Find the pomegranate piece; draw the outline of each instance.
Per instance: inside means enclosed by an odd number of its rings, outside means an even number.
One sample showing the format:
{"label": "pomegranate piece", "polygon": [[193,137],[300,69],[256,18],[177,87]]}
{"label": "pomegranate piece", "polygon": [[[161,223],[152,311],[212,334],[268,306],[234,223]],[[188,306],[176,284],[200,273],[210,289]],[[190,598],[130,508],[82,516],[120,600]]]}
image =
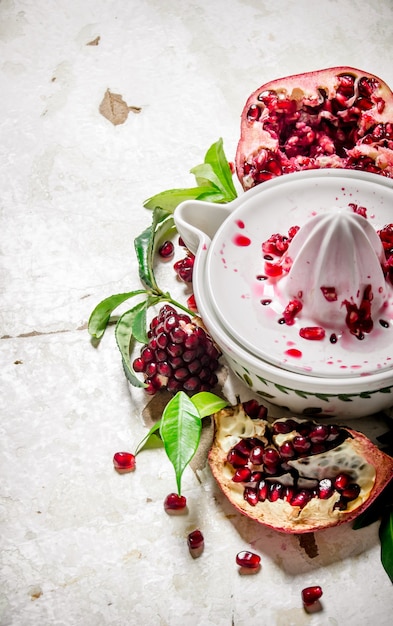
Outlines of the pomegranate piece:
{"label": "pomegranate piece", "polygon": [[167,513],[172,515],[177,514],[182,514],[186,512],[187,500],[185,496],[180,495],[176,493],[171,493],[166,496],[164,503],[164,508]]}
{"label": "pomegranate piece", "polygon": [[148,333],[149,342],[141,348],[140,355],[133,360],[134,371],[143,374],[146,385],[145,392],[153,396],[158,390],[166,388],[172,392],[183,391],[195,393],[201,391],[210,391],[217,383],[217,374],[221,353],[205,329],[187,315],[176,311],[171,305],[164,305],[156,316],[151,320]]}
{"label": "pomegranate piece", "polygon": [[174,252],[174,246],[173,242],[168,240],[163,243],[159,248],[158,252],[160,257],[164,259],[167,259],[173,256]]}
{"label": "pomegranate piece", "polygon": [[281,78],[267,83],[252,93],[245,104],[241,118],[241,133],[236,154],[236,172],[242,186],[246,190],[274,177],[291,172],[329,167],[363,170],[393,178],[393,95],[387,84],[378,77],[359,69],[342,66]]}
{"label": "pomegranate piece", "polygon": [[114,454],[113,463],[114,467],[118,473],[127,473],[135,470],[136,462],[134,454],[127,452],[118,452]]}
{"label": "pomegranate piece", "polygon": [[260,567],[260,563],[261,559],[260,556],[253,552],[249,551],[240,551],[236,556],[236,564],[243,568],[254,570],[258,570]]}
{"label": "pomegranate piece", "polygon": [[[393,477],[393,459],[380,450],[360,432],[335,424],[325,424],[293,417],[279,419],[271,423],[263,418],[249,417],[242,403],[235,406],[225,408],[214,415],[214,440],[208,456],[211,470],[219,485],[232,504],[242,513],[259,522],[281,531],[291,533],[311,532],[353,520],[370,505]],[[246,408],[257,414],[257,407],[247,401]]]}
{"label": "pomegranate piece", "polygon": [[317,585],[307,587],[302,590],[301,594],[304,605],[309,606],[313,604],[319,600],[323,596],[322,588]]}
{"label": "pomegranate piece", "polygon": [[198,558],[202,553],[204,549],[204,537],[202,533],[199,529],[197,529],[188,534],[187,539],[187,543],[190,553],[193,558]]}

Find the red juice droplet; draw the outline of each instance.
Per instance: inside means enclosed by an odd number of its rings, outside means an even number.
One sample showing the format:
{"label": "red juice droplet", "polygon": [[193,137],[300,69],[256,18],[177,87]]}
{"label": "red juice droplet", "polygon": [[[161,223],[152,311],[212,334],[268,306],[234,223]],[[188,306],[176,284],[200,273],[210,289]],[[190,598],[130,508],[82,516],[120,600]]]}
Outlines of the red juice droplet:
{"label": "red juice droplet", "polygon": [[251,240],[246,236],[239,234],[238,234],[233,237],[233,243],[238,246],[245,247],[250,245],[251,244]]}
{"label": "red juice droplet", "polygon": [[287,355],[296,358],[300,358],[302,357],[302,353],[300,350],[293,348],[286,350],[285,353]]}
{"label": "red juice droplet", "polygon": [[243,221],[241,220],[236,220],[236,224],[240,229],[244,229],[245,227],[245,225]]}

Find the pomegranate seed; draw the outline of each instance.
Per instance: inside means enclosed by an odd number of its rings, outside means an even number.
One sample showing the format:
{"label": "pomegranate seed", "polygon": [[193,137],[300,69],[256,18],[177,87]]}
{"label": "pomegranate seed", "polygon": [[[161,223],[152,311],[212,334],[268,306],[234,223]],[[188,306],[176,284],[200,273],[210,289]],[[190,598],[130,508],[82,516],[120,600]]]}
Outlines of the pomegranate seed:
{"label": "pomegranate seed", "polygon": [[243,568],[256,570],[260,568],[260,563],[261,559],[260,556],[250,551],[240,551],[236,556],[236,564]]}
{"label": "pomegranate seed", "polygon": [[299,330],[299,335],[303,338],[309,340],[323,340],[325,336],[325,330],[321,327],[316,326],[312,327],[304,327]]}
{"label": "pomegranate seed", "polygon": [[294,457],[295,455],[295,451],[293,446],[291,442],[289,441],[285,441],[281,446],[279,450],[280,450],[280,454],[283,459],[290,459]]}
{"label": "pomegranate seed", "polygon": [[185,496],[179,495],[176,493],[171,493],[164,499],[164,507],[165,511],[169,514],[173,514],[177,512],[182,512],[184,513],[186,509],[187,501]]}
{"label": "pomegranate seed", "polygon": [[187,308],[194,313],[197,313],[198,311],[196,302],[194,294],[192,294],[187,300]]}
{"label": "pomegranate seed", "polygon": [[359,496],[360,491],[360,487],[358,484],[354,483],[349,483],[341,492],[341,496],[346,499],[346,500],[351,501],[355,499]]}
{"label": "pomegranate seed", "polygon": [[312,496],[311,492],[307,490],[304,489],[299,491],[294,494],[290,501],[289,501],[292,506],[297,506],[301,508],[302,508],[311,500]]}
{"label": "pomegranate seed", "polygon": [[270,502],[274,502],[282,498],[284,493],[284,487],[282,484],[278,483],[272,483],[270,486],[268,493],[268,499]]}
{"label": "pomegranate seed", "polygon": [[351,477],[347,474],[343,473],[339,473],[336,477],[334,481],[334,486],[338,491],[342,492],[351,482]]}
{"label": "pomegranate seed", "polygon": [[303,454],[307,452],[311,447],[311,442],[305,437],[301,435],[298,435],[293,438],[292,443],[294,450],[300,454]]}
{"label": "pomegranate seed", "polygon": [[133,368],[135,372],[144,372],[145,367],[145,363],[144,361],[141,357],[137,357],[133,362]]}
{"label": "pomegranate seed", "polygon": [[252,464],[256,465],[260,465],[262,463],[264,450],[263,446],[255,446],[251,451],[250,453],[249,460]]}
{"label": "pomegranate seed", "polygon": [[173,257],[174,250],[174,246],[172,242],[170,241],[165,241],[159,248],[159,254],[161,257],[166,259],[171,257],[172,255]]}
{"label": "pomegranate seed", "polygon": [[131,453],[127,452],[118,452],[114,454],[113,463],[114,467],[118,473],[126,473],[135,470],[136,461],[135,460],[135,455]]}
{"label": "pomegranate seed", "polygon": [[321,424],[322,425],[317,425],[312,428],[309,433],[309,437],[312,442],[321,442],[326,440],[329,434],[329,427]]}
{"label": "pomegranate seed", "polygon": [[318,495],[320,499],[325,500],[323,499],[328,499],[334,492],[334,487],[332,481],[328,478],[324,478],[319,481],[318,488]]}
{"label": "pomegranate seed", "polygon": [[258,501],[263,502],[267,499],[269,490],[269,486],[267,482],[265,480],[261,480],[258,486],[257,492],[258,494]]}
{"label": "pomegranate seed", "polygon": [[266,448],[263,455],[263,461],[264,465],[274,467],[272,466],[277,466],[278,462],[279,464],[280,458],[279,453],[273,448]]}
{"label": "pomegranate seed", "polygon": [[250,487],[246,487],[244,491],[244,500],[247,502],[252,506],[256,506],[259,500],[258,492],[256,488]]}
{"label": "pomegranate seed", "polygon": [[252,418],[256,418],[258,416],[259,410],[260,405],[256,399],[251,399],[243,403],[243,408],[245,412],[248,416]]}
{"label": "pomegranate seed", "polygon": [[195,558],[199,557],[203,551],[204,547],[204,537],[202,533],[199,529],[197,529],[188,534],[187,539],[187,543],[191,556]]}
{"label": "pomegranate seed", "polygon": [[235,449],[231,449],[228,453],[227,457],[227,461],[235,468],[238,468],[246,466],[248,462],[248,458],[239,452]]}
{"label": "pomegranate seed", "polygon": [[307,606],[311,605],[321,598],[321,597],[323,593],[321,587],[317,585],[313,586],[312,586],[304,588],[301,593],[303,603]]}
{"label": "pomegranate seed", "polygon": [[296,428],[296,423],[292,420],[287,419],[289,420],[276,421],[273,425],[273,432],[276,434],[286,434],[290,432]]}
{"label": "pomegranate seed", "polygon": [[247,482],[250,480],[251,476],[251,470],[247,467],[244,467],[237,469],[235,473],[232,478],[233,483],[234,482]]}

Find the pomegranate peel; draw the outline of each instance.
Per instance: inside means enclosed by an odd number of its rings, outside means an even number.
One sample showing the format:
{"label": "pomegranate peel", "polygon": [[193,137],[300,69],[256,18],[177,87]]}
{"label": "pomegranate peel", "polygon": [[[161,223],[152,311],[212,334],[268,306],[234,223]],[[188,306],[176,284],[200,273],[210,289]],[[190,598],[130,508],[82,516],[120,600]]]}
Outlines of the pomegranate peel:
{"label": "pomegranate peel", "polygon": [[[214,438],[208,457],[211,470],[221,489],[232,504],[243,514],[260,523],[286,533],[305,533],[328,528],[353,520],[370,505],[393,477],[393,459],[380,450],[363,434],[350,428],[334,425],[326,425],[325,442],[312,442],[315,452],[306,447],[290,456],[282,454],[280,461],[272,466],[263,463],[258,466],[251,466],[246,450],[261,444],[265,449],[280,452],[281,446],[291,444],[295,448],[296,440],[307,439],[311,432],[313,439],[319,424],[310,420],[303,420],[296,418],[284,418],[271,423],[264,419],[251,419],[244,410],[243,405],[239,404],[223,409],[214,415]],[[257,475],[255,483],[249,477],[246,483],[233,480],[236,470],[231,461],[233,451],[237,452],[237,462]],[[289,422],[291,430],[286,433],[285,422]],[[336,489],[333,481],[339,476]]]}
{"label": "pomegranate peel", "polygon": [[276,79],[263,85],[252,93],[245,104],[241,118],[241,133],[236,154],[236,172],[242,186],[246,190],[276,176],[300,170],[324,168],[342,168],[364,170],[393,178],[393,95],[387,84],[375,75],[355,68],[342,66]]}

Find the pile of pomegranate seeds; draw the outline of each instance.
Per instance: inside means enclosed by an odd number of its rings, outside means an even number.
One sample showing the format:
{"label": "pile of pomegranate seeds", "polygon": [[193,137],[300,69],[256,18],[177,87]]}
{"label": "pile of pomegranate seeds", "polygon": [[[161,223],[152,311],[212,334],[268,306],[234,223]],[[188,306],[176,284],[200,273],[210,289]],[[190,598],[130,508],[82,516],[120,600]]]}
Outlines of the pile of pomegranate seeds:
{"label": "pile of pomegranate seeds", "polygon": [[215,372],[218,368],[220,353],[211,338],[203,328],[195,324],[187,314],[178,313],[171,305],[164,305],[157,316],[152,319],[148,333],[149,343],[141,348],[140,355],[133,362],[134,371],[144,373],[147,393],[153,396],[160,388],[165,388],[174,393],[181,391],[192,392],[209,391],[216,385],[218,380]]}
{"label": "pile of pomegranate seeds", "polygon": [[135,457],[132,453],[126,452],[118,452],[114,454],[113,461],[114,467],[118,473],[127,473],[132,471],[135,469],[136,463]]}

